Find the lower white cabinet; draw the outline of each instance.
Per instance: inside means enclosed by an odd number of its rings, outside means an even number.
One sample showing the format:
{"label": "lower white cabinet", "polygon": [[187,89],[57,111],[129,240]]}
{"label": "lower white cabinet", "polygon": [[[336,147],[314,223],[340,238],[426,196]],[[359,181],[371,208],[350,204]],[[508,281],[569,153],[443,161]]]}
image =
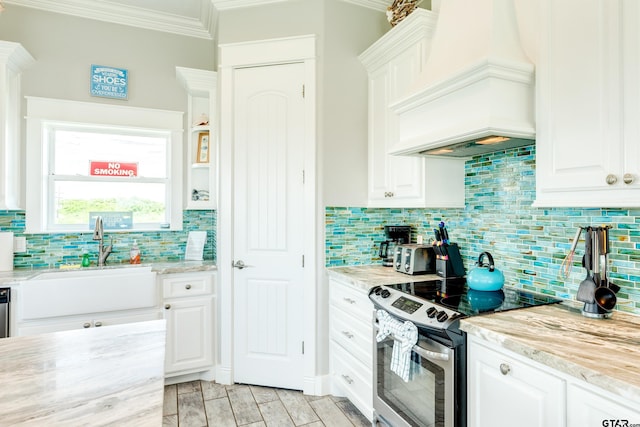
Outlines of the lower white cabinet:
{"label": "lower white cabinet", "polygon": [[373,306],[365,292],[354,287],[347,283],[332,278],[329,282],[330,304],[330,368],[332,383],[332,394],[345,396],[368,418],[373,420],[372,354],[373,350]]}
{"label": "lower white cabinet", "polygon": [[214,324],[214,303],[215,299],[213,275],[209,272],[201,273],[195,273],[173,274],[160,276],[163,292],[164,317],[167,322],[167,338],[165,362],[165,375],[169,377],[205,371],[213,372],[214,364],[214,345],[215,341]]}
{"label": "lower white cabinet", "polygon": [[640,402],[629,400],[626,396],[617,395],[562,372],[556,370],[479,338],[469,335],[467,352],[468,374],[467,391],[469,427],[533,426],[576,427],[606,427],[627,426],[640,423]]}
{"label": "lower white cabinet", "polygon": [[161,313],[157,308],[149,310],[136,310],[128,312],[119,312],[111,313],[107,312],[90,314],[78,316],[62,316],[58,318],[52,318],[35,321],[19,323],[16,329],[16,336],[23,336],[71,330],[115,325],[155,320],[162,319]]}
{"label": "lower white cabinet", "polygon": [[541,370],[516,355],[488,348],[476,341],[469,339],[468,348],[468,427],[510,427],[515,426],[526,427],[564,426],[564,404],[565,386],[563,380]]}
{"label": "lower white cabinet", "polygon": [[614,427],[629,426],[635,424],[640,426],[640,403],[627,402],[621,398],[605,391],[579,384],[569,384],[567,396],[567,427]]}

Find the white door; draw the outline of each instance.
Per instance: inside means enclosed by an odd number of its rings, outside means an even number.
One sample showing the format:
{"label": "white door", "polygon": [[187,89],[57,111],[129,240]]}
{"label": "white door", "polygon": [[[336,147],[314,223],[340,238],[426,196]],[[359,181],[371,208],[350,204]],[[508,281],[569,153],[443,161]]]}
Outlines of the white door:
{"label": "white door", "polygon": [[303,388],[303,183],[304,101],[303,95],[304,67],[302,63],[287,64],[238,69],[234,70],[234,236],[234,262],[244,262],[247,268],[234,268],[234,382],[298,389]]}

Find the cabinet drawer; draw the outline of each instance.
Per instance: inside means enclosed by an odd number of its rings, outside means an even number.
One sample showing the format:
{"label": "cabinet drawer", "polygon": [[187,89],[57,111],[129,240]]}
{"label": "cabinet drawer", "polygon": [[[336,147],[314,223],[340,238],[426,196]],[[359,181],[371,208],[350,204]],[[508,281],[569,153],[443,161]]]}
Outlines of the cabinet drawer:
{"label": "cabinet drawer", "polygon": [[373,309],[373,305],[369,299],[367,293],[356,290],[343,283],[333,280],[329,280],[330,290],[330,296],[331,304],[347,312],[366,323],[371,323]]}
{"label": "cabinet drawer", "polygon": [[373,404],[372,374],[371,366],[366,366],[348,354],[338,345],[333,342],[330,344],[331,360],[332,365],[331,369],[332,377],[336,387],[341,390],[344,394],[364,415],[370,419],[372,418]]}
{"label": "cabinet drawer", "polygon": [[163,289],[163,297],[166,298],[193,296],[213,293],[212,276],[208,274],[196,274],[194,275],[173,275],[162,279]]}
{"label": "cabinet drawer", "polygon": [[331,312],[331,321],[330,335],[332,340],[344,347],[347,351],[358,359],[367,366],[371,366],[372,362],[373,340],[373,329],[371,324],[367,325],[356,320],[341,310],[332,307]]}

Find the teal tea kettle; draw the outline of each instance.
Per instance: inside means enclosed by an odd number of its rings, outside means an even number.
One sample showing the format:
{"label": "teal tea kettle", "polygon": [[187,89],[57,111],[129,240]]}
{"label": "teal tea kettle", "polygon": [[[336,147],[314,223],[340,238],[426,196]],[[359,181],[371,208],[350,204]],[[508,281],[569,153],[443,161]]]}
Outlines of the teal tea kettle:
{"label": "teal tea kettle", "polygon": [[[482,252],[479,256],[476,267],[469,272],[467,276],[467,283],[469,288],[472,289],[482,291],[496,291],[501,289],[504,284],[504,276],[502,272],[495,268],[493,257],[489,252]],[[483,261],[484,256],[488,259],[488,264]]]}

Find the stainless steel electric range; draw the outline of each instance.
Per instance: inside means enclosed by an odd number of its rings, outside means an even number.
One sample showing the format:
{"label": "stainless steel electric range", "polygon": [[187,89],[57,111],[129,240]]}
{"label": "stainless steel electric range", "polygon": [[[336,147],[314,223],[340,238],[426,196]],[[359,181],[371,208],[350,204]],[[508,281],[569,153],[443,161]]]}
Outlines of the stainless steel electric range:
{"label": "stainless steel electric range", "polygon": [[[459,328],[459,321],[465,317],[548,304],[559,303],[559,299],[511,287],[505,287],[501,290],[489,292],[467,289],[465,279],[453,279],[403,283],[379,286],[372,289],[369,296],[376,309],[388,313],[390,317],[405,327],[405,322],[409,322],[417,327],[417,343],[412,346],[407,368],[408,377],[403,378],[390,368],[396,356],[393,346],[401,347],[402,340],[390,334],[376,343],[380,320],[376,320],[374,331],[374,364],[373,368],[374,408],[377,420],[394,427],[409,426],[432,427],[466,427],[466,336]],[[376,319],[385,315],[377,310]]]}

